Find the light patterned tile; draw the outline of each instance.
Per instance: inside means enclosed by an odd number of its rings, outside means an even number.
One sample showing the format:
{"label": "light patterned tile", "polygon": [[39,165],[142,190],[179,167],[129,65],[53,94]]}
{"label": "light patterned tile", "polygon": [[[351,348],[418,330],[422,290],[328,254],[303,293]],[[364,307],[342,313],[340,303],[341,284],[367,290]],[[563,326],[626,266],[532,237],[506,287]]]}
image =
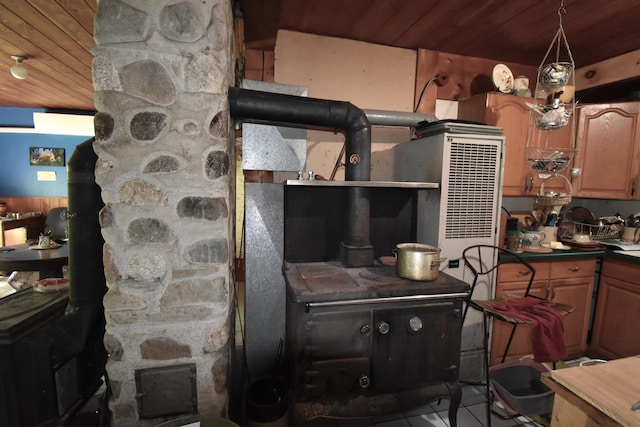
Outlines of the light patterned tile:
{"label": "light patterned tile", "polygon": [[408,418],[411,427],[448,427],[448,425],[436,412],[426,413],[426,414],[409,417]]}

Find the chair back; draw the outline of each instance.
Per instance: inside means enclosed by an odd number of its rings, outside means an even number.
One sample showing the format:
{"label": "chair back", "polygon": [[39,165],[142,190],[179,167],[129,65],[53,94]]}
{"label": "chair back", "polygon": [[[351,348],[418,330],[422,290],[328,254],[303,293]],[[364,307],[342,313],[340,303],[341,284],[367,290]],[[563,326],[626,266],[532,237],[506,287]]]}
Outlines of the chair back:
{"label": "chair back", "polygon": [[474,292],[477,285],[481,278],[486,278],[487,282],[493,275],[497,274],[498,267],[505,264],[517,264],[521,266],[521,274],[523,278],[528,278],[528,283],[524,296],[528,296],[535,277],[535,271],[534,267],[517,253],[508,250],[500,247],[488,245],[473,245],[465,249],[462,256],[466,267],[471,271],[474,276],[469,294],[469,299],[473,298]]}
{"label": "chair back", "polygon": [[45,233],[51,230],[50,237],[53,239],[62,239],[67,238],[67,207],[57,207],[50,210],[45,221],[44,231]]}

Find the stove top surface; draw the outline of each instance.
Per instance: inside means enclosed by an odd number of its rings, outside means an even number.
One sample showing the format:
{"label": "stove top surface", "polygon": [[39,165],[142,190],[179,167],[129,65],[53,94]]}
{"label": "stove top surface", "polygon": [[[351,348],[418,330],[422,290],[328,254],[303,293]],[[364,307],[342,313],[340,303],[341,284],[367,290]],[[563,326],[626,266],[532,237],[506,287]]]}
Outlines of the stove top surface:
{"label": "stove top surface", "polygon": [[68,290],[63,290],[52,292],[38,292],[31,288],[25,289],[0,299],[0,343],[17,338],[16,337],[56,315],[66,306],[68,299]]}
{"label": "stove top surface", "polygon": [[468,284],[441,272],[436,280],[427,282],[404,279],[397,276],[395,266],[383,265],[355,268],[346,268],[337,262],[318,262],[314,263],[287,263],[283,270],[289,294],[295,302],[330,301],[349,299],[378,298],[404,296],[425,294],[426,295],[467,292],[469,288]]}

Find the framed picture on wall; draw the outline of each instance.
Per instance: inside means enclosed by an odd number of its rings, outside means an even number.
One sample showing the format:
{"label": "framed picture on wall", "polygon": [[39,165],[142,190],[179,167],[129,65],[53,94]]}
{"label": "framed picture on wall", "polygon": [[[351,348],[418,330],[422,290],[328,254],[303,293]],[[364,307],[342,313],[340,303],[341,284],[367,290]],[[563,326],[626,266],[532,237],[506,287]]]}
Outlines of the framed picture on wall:
{"label": "framed picture on wall", "polygon": [[29,164],[33,166],[65,166],[65,148],[32,147],[29,148],[29,149]]}

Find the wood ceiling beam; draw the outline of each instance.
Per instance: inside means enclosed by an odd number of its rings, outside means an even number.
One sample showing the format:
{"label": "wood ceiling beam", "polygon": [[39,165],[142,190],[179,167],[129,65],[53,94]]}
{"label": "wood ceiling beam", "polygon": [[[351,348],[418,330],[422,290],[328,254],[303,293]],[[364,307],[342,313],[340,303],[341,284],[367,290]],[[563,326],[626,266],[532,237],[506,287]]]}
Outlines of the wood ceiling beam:
{"label": "wood ceiling beam", "polygon": [[635,51],[605,60],[583,67],[577,69],[575,75],[576,90],[583,90],[638,78],[640,77],[640,49]]}

